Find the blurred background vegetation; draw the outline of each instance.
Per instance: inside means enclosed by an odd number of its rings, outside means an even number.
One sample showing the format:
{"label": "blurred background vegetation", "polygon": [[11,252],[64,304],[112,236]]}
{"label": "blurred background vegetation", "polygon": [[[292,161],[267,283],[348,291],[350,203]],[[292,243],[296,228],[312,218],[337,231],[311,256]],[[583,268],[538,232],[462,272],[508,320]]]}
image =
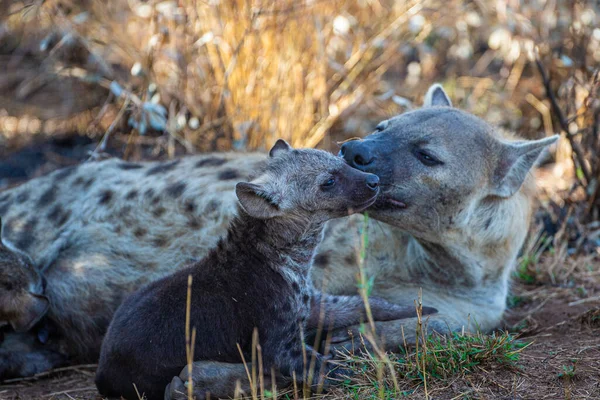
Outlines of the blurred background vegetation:
{"label": "blurred background vegetation", "polygon": [[[547,227],[553,235],[570,218],[585,224],[598,219],[600,162],[600,6],[597,1],[545,0],[448,1],[434,0],[189,0],[167,1],[116,0],[30,0],[0,2],[0,155],[14,158],[14,150],[43,140],[68,137],[67,150],[55,151],[50,161],[58,165],[89,157],[89,144],[95,157],[105,152],[131,159],[169,157],[190,152],[266,149],[280,136],[296,146],[322,147],[336,152],[338,141],[368,134],[379,120],[419,106],[429,84],[441,81],[456,105],[529,139],[561,132],[562,139],[545,160],[556,161],[545,176],[552,186],[544,194],[556,210]],[[8,168],[22,168],[28,158],[16,158]],[[573,212],[564,207],[568,204],[579,204]]]}

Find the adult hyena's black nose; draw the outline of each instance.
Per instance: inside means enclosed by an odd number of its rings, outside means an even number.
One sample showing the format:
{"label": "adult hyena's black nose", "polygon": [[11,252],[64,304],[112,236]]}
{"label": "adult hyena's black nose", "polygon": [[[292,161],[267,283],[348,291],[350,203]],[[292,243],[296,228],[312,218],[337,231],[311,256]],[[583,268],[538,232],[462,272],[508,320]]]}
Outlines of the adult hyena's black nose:
{"label": "adult hyena's black nose", "polygon": [[340,150],[339,155],[342,156],[349,165],[360,170],[364,170],[364,168],[368,166],[373,162],[374,158],[372,153],[366,144],[361,140],[354,140],[345,143],[342,145]]}
{"label": "adult hyena's black nose", "polygon": [[379,177],[376,175],[372,174],[368,174],[366,181],[367,186],[372,190],[374,191],[377,190],[377,189],[379,185]]}

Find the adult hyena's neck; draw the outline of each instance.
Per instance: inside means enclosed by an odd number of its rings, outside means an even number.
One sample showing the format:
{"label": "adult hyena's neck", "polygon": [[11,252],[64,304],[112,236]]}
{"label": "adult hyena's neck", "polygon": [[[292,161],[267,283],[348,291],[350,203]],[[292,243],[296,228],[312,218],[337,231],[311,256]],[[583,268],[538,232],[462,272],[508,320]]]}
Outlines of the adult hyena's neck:
{"label": "adult hyena's neck", "polygon": [[480,202],[462,225],[451,231],[443,233],[438,241],[432,242],[409,237],[406,242],[404,259],[407,260],[403,278],[416,284],[433,285],[441,290],[468,297],[485,293],[505,297],[507,293],[509,277],[527,233],[531,214],[531,196],[524,190],[509,199],[490,199]]}

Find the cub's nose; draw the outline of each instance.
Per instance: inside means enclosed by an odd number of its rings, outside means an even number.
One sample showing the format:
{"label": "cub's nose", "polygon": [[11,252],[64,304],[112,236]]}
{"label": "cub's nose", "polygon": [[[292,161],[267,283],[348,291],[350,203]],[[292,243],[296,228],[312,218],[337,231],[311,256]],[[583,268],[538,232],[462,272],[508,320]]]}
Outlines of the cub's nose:
{"label": "cub's nose", "polygon": [[366,183],[369,188],[374,191],[377,190],[377,189],[379,185],[379,177],[376,175],[372,174],[368,174],[367,178],[366,179]]}
{"label": "cub's nose", "polygon": [[346,162],[351,166],[357,169],[362,170],[367,166],[373,162],[374,158],[372,153],[364,142],[360,140],[354,140],[345,143],[341,146],[340,150],[339,155],[343,157]]}

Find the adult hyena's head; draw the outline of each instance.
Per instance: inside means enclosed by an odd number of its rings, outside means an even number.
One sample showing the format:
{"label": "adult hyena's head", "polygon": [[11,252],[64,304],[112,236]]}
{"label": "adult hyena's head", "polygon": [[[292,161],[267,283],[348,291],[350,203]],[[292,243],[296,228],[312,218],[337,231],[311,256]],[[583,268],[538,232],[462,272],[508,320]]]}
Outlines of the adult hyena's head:
{"label": "adult hyena's head", "polygon": [[381,181],[382,193],[377,202],[369,211],[374,218],[402,228],[416,236],[433,241],[440,240],[444,231],[464,225],[480,206],[510,198],[519,190],[543,148],[555,141],[557,137],[533,141],[507,141],[486,122],[466,112],[453,108],[447,95],[439,85],[434,85],[427,94],[424,107],[384,121],[377,126],[376,131],[362,140],[353,140],[343,144],[339,153],[350,165],[360,170],[378,175]]}
{"label": "adult hyena's head", "polygon": [[44,294],[43,279],[41,273],[34,267],[33,262],[27,254],[19,250],[6,241],[0,238],[0,326],[9,324],[18,332],[30,330],[46,313],[50,304]]}

